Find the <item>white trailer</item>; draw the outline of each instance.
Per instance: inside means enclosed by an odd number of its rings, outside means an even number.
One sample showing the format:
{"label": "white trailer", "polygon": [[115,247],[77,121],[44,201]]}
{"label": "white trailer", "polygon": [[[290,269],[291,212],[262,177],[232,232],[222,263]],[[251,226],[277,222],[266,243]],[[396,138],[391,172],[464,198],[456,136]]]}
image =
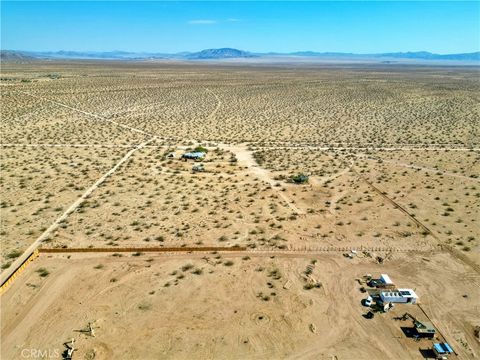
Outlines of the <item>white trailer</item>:
{"label": "white trailer", "polygon": [[396,290],[388,291],[383,291],[380,293],[380,297],[383,303],[391,302],[392,303],[409,303],[414,304],[418,301],[418,297],[415,292],[411,289],[400,289]]}

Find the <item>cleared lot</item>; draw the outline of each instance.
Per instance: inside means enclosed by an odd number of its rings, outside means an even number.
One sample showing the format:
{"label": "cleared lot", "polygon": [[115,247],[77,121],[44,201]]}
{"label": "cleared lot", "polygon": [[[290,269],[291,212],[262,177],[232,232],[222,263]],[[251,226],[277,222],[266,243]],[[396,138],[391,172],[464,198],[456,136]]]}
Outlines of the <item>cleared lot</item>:
{"label": "cleared lot", "polygon": [[[474,327],[480,321],[478,308],[480,277],[445,254],[432,254],[426,262],[421,255],[395,255],[381,266],[368,259],[349,260],[339,255],[278,255],[273,258],[267,255],[249,254],[208,254],[162,255],[146,254],[137,257],[125,254],[121,257],[100,255],[41,255],[2,298],[2,358],[17,358],[22,348],[64,349],[62,343],[74,337],[79,359],[92,354],[99,358],[140,357],[145,359],[164,358],[322,358],[357,359],[397,359],[400,353],[403,358],[422,359],[421,351],[431,347],[431,341],[416,342],[401,330],[412,326],[411,321],[397,321],[393,319],[407,311],[422,319],[423,313],[414,305],[398,305],[388,314],[378,314],[371,321],[361,316],[367,311],[359,302],[366,296],[359,291],[360,286],[355,279],[367,273],[388,273],[397,284],[414,288],[427,314],[457,352],[460,359],[469,359],[480,354],[480,348],[473,334]],[[306,289],[305,270],[314,263],[311,276],[322,284],[321,288]],[[93,323],[95,337],[77,331],[88,328],[88,321]],[[36,271],[43,268],[51,274],[43,278]]]}

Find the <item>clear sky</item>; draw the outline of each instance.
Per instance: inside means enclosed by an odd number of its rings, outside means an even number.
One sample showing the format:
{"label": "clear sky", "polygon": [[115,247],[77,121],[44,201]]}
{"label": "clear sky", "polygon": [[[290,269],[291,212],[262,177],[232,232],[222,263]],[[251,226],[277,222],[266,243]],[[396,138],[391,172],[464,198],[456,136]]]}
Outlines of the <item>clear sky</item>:
{"label": "clear sky", "polygon": [[47,51],[63,50],[92,51],[122,50],[140,52],[165,52],[196,51],[208,48],[231,47],[256,52],[287,52],[305,50],[319,51],[367,53],[406,51],[428,51],[438,53],[456,53],[480,51],[480,1],[440,1],[407,1],[403,2],[385,1],[362,2],[358,1],[278,2],[229,1],[207,2],[198,1],[190,2],[71,1],[56,2],[50,1],[5,1],[1,0],[1,49]]}

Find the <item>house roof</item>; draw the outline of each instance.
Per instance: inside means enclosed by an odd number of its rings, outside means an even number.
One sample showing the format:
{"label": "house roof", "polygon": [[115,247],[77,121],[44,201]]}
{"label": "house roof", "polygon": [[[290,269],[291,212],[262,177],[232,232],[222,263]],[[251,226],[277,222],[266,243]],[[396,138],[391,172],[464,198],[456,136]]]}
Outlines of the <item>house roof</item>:
{"label": "house roof", "polygon": [[187,153],[186,153],[182,156],[191,157],[195,157],[199,158],[200,157],[204,157],[205,155],[205,153],[203,152],[189,152]]}

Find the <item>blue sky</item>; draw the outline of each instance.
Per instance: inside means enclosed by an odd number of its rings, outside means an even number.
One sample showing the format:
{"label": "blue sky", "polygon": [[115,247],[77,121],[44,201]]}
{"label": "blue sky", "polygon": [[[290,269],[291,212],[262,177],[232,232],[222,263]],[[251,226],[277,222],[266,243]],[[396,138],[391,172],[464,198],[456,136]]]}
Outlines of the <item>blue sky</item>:
{"label": "blue sky", "polygon": [[287,52],[303,50],[366,53],[425,50],[437,53],[455,53],[480,51],[480,2],[442,1],[407,1],[403,2],[385,1],[362,2],[358,1],[278,2],[230,1],[206,2],[198,1],[190,2],[70,1],[59,2],[49,1],[5,1],[1,0],[1,49],[47,51],[63,50],[94,51],[124,50],[128,51],[165,52],[196,51],[207,48],[232,47],[255,52]]}

